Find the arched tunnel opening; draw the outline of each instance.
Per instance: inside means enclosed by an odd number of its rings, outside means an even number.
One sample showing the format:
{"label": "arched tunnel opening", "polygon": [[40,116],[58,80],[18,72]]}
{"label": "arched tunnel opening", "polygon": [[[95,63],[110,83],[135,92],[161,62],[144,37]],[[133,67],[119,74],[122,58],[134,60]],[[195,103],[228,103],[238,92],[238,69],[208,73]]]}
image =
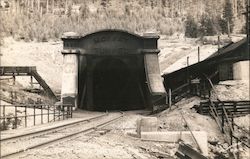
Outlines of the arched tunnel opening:
{"label": "arched tunnel opening", "polygon": [[145,83],[145,78],[143,78],[144,73],[142,69],[132,67],[127,64],[121,60],[116,58],[106,58],[99,62],[98,62],[93,71],[93,102],[94,108],[92,109],[97,111],[116,110],[124,110],[145,109],[145,90],[146,92]]}

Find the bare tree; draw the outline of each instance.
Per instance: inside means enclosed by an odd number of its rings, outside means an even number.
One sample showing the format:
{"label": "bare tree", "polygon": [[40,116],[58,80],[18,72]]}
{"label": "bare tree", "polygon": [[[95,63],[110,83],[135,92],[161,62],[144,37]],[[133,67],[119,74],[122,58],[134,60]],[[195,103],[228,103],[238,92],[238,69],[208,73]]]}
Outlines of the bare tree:
{"label": "bare tree", "polygon": [[53,0],[52,1],[52,13],[54,14],[55,1]]}
{"label": "bare tree", "polygon": [[46,0],[46,13],[50,12],[49,11],[49,0]]}
{"label": "bare tree", "polygon": [[37,0],[37,4],[38,14],[40,11],[40,0]]}
{"label": "bare tree", "polygon": [[238,0],[234,0],[235,6],[234,10],[235,9],[234,11],[235,13],[236,18],[238,14]]}

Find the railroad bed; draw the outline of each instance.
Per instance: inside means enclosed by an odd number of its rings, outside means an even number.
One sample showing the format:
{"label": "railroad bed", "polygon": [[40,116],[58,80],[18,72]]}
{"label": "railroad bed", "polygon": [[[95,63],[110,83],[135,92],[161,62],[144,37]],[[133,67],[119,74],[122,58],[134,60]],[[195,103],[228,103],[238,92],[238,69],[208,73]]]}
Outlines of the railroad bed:
{"label": "railroad bed", "polygon": [[27,129],[23,129],[20,133],[3,133],[0,141],[1,143],[1,158],[10,158],[29,149],[32,149],[47,145],[56,142],[67,140],[76,135],[83,133],[88,133],[97,130],[97,129],[107,125],[114,121],[119,119],[123,117],[123,113],[119,112],[114,112],[112,113],[105,113],[91,117],[87,118],[82,118],[71,120],[67,122],[60,123],[53,125],[48,126],[35,129],[36,127],[31,128]]}

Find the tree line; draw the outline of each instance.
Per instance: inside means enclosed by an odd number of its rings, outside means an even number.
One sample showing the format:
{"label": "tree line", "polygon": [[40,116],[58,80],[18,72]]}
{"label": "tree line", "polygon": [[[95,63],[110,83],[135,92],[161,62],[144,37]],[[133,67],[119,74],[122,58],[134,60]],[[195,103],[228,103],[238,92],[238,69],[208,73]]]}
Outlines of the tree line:
{"label": "tree line", "polygon": [[242,13],[245,9],[247,0],[218,0],[214,1],[200,0],[119,0],[88,0],[84,1],[80,0],[9,0],[9,7],[6,11],[1,11],[0,18],[0,32],[6,36],[12,36],[18,39],[44,41],[51,39],[59,39],[63,32],[70,31],[74,31],[83,34],[94,31],[99,29],[110,28],[124,29],[135,32],[157,31],[161,34],[171,35],[175,33],[184,33],[188,37],[196,37],[209,35],[233,33],[233,32],[240,33],[244,32],[244,26],[239,24],[244,24],[244,17]]}

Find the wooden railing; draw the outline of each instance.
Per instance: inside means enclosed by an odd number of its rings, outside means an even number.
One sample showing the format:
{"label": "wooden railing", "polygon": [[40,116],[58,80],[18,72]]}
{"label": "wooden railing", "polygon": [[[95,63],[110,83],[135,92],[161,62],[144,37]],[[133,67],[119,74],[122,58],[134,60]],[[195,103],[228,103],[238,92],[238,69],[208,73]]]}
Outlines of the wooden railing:
{"label": "wooden railing", "polygon": [[[243,145],[248,147],[249,149],[249,136],[247,136],[248,140],[246,141],[241,139],[236,136],[235,129],[234,117],[237,116],[245,115],[250,113],[250,101],[221,101],[218,96],[217,92],[210,78],[205,74],[204,75],[206,78],[210,85],[209,93],[212,89],[216,98],[216,101],[212,101],[210,94],[207,103],[202,102],[200,102],[204,104],[201,104],[199,110],[202,113],[206,112],[212,116],[216,121],[216,122],[224,135],[226,141],[232,146],[229,147],[234,147],[236,143],[238,151],[237,153],[233,152],[229,152],[232,153],[235,159],[239,159],[239,144],[243,144]],[[204,107],[206,108],[204,112]],[[228,141],[228,137],[230,138]]]}
{"label": "wooden railing", "polygon": [[206,100],[208,101],[204,101],[200,102],[200,107],[199,105],[198,111],[200,114],[209,115],[210,113],[210,107],[212,101],[217,111],[220,116],[223,114],[223,106],[227,112],[229,117],[235,117],[242,116],[248,114],[250,114],[250,101],[214,101]]}
{"label": "wooden railing", "polygon": [[53,121],[62,120],[70,118],[72,118],[72,113],[73,109],[72,105],[65,104],[59,105],[38,104],[23,104],[21,105],[0,105],[0,130],[12,129],[16,129],[20,127],[25,127],[39,124],[48,123]]}

